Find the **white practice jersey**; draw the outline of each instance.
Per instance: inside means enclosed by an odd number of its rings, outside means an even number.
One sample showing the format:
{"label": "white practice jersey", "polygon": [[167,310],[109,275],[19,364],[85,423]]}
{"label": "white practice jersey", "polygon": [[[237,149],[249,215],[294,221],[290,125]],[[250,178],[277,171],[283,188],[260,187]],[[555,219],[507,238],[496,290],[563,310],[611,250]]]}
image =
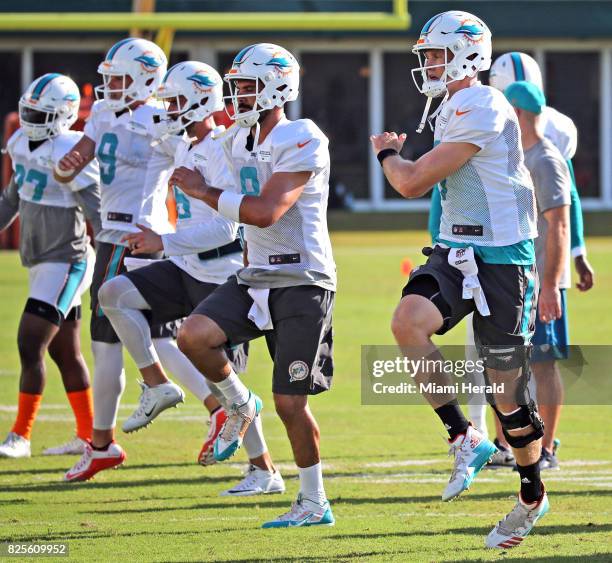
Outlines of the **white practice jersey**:
{"label": "white practice jersey", "polygon": [[578,136],[577,129],[572,119],[551,107],[547,106],[543,108],[541,116],[544,128],[544,134],[556,147],[561,153],[566,160],[571,160],[575,155],[577,148],[577,138]]}
{"label": "white practice jersey", "polygon": [[444,105],[436,121],[434,137],[435,143],[461,142],[473,144],[481,148],[466,164],[439,184],[442,208],[440,239],[495,247],[511,245],[537,236],[535,196],[532,181],[524,162],[519,126],[514,110],[502,93],[494,88],[479,84],[456,92]]}
{"label": "white practice jersey", "polygon": [[[200,200],[190,197],[175,186],[173,187],[177,208],[177,217],[176,232],[163,235],[164,252],[173,263],[193,277],[203,282],[222,284],[243,265],[242,252],[237,252],[216,258],[201,260],[198,254],[224,246],[235,241],[238,235],[238,224],[220,215],[212,208]],[[207,184],[224,190],[240,192],[240,188],[235,185],[233,178],[228,169],[221,144],[209,135],[193,147],[185,137],[174,145],[174,167],[183,166],[193,170],[198,170],[204,177]],[[167,142],[163,144],[169,148]]]}
{"label": "white practice jersey", "polygon": [[69,131],[47,140],[38,146],[34,151],[30,151],[28,136],[19,128],[11,137],[7,144],[7,151],[11,159],[14,175],[14,179],[19,189],[19,197],[23,200],[43,205],[66,208],[77,207],[77,202],[72,193],[99,183],[98,166],[94,160],[86,166],[73,181],[67,184],[61,184],[54,179],[53,169],[57,163],[82,138],[82,133],[74,131]]}
{"label": "white practice jersey", "polygon": [[166,206],[167,182],[173,166],[173,158],[152,147],[153,138],[153,116],[161,110],[152,103],[143,104],[133,111],[126,111],[118,116],[105,105],[104,101],[96,102],[83,132],[96,143],[95,155],[100,165],[101,209],[103,232],[99,239],[108,242],[119,242],[115,240],[105,240],[104,231],[140,232],[135,224],[142,224],[161,234],[172,231]]}
{"label": "white practice jersey", "polygon": [[274,224],[265,228],[248,225],[244,226],[249,265],[237,273],[238,282],[254,287],[269,288],[305,285],[316,285],[335,292],[336,286],[336,270],[327,225],[327,207],[329,187],[330,161],[327,136],[309,119],[290,121],[284,117],[253,152],[246,147],[250,129],[235,127],[236,132],[230,131],[231,152],[231,167],[236,181],[243,194],[257,196],[275,172],[311,172],[311,176],[295,204]]}

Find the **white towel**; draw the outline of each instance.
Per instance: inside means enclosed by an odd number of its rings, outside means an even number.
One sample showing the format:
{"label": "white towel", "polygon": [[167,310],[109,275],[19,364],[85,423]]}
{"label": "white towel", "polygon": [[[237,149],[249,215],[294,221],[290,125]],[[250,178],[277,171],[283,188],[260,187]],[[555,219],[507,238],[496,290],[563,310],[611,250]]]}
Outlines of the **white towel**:
{"label": "white towel", "polygon": [[268,303],[270,289],[268,288],[263,289],[253,288],[249,288],[248,293],[254,301],[248,313],[248,318],[261,330],[270,330],[274,329]]}
{"label": "white towel", "polygon": [[463,299],[473,299],[477,309],[482,316],[490,316],[490,312],[484,292],[480,284],[478,276],[478,269],[474,255],[474,251],[472,247],[464,248],[451,248],[448,257],[448,263],[452,266],[460,270],[464,277],[462,295]]}
{"label": "white towel", "polygon": [[159,260],[144,258],[131,257],[132,256],[124,258],[124,264],[128,272],[147,266],[158,261]]}

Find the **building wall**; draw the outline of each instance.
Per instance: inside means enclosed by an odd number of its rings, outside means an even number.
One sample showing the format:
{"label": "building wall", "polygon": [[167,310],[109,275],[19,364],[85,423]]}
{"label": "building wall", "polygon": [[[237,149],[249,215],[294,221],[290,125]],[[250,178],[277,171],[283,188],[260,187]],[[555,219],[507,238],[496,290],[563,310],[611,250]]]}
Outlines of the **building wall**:
{"label": "building wall", "polygon": [[[357,210],[424,210],[428,208],[427,198],[413,201],[401,200],[385,182],[380,167],[370,151],[368,138],[371,133],[392,130],[409,133],[404,155],[415,159],[431,147],[432,136],[429,130],[418,136],[415,132],[425,101],[413,85],[410,71],[417,61],[409,51],[416,37],[348,37],[331,39],[293,36],[266,37],[267,41],[280,43],[294,52],[300,61],[303,69],[300,99],[289,106],[290,118],[307,117],[314,119],[330,138],[332,157],[332,180],[345,186],[353,194]],[[529,52],[539,61],[545,75],[546,93],[550,104],[574,119],[579,129],[579,149],[575,159],[576,176],[586,209],[612,209],[612,39],[542,39],[504,37],[493,43],[496,53],[517,50]],[[34,77],[51,70],[69,73],[78,83],[97,82],[96,67],[106,50],[120,36],[5,36],[0,39],[0,66],[6,70],[0,89],[0,118],[16,108],[20,93]],[[236,52],[245,44],[262,40],[261,36],[245,37],[216,36],[210,39],[192,34],[175,40],[173,60],[189,58],[205,61],[225,71]]]}

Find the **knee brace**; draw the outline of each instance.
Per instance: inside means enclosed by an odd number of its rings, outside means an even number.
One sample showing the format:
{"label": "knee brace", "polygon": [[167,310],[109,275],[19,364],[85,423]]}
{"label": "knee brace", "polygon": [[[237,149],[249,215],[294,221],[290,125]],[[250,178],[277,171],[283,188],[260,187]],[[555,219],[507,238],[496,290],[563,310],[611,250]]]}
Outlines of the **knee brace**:
{"label": "knee brace", "polygon": [[[500,421],[504,435],[508,443],[514,448],[522,448],[526,446],[530,443],[541,438],[544,434],[544,424],[537,410],[537,406],[533,400],[530,400],[528,404],[519,406],[517,410],[509,414],[504,414],[494,405],[492,405]],[[523,436],[510,435],[509,431],[523,429],[530,427],[534,430],[528,434]]]}
{"label": "knee brace", "polygon": [[[510,445],[515,448],[522,448],[544,435],[544,424],[538,413],[536,404],[530,397],[528,386],[531,371],[530,366],[531,346],[523,345],[519,346],[481,346],[481,354],[486,368],[501,371],[507,371],[521,368],[521,376],[517,386],[514,399],[518,407],[514,412],[506,414],[501,412],[496,405],[494,396],[490,393],[486,393],[487,400],[495,411],[500,421],[505,438]],[[532,427],[532,432],[523,436],[510,435],[509,431],[523,429]],[[491,385],[485,369],[485,381]]]}

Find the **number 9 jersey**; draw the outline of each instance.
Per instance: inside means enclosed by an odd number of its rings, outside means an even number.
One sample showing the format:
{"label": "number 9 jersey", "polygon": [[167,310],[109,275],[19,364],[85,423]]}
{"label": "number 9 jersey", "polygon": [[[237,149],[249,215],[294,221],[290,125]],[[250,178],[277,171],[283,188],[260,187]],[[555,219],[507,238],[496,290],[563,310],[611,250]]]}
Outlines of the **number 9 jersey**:
{"label": "number 9 jersey", "polygon": [[155,150],[152,145],[153,137],[153,116],[161,110],[151,103],[142,104],[133,111],[115,112],[109,109],[105,101],[94,103],[92,112],[84,130],[85,135],[96,143],[95,154],[100,166],[101,206],[102,234],[97,238],[104,242],[119,243],[108,231],[139,232],[135,224],[142,224],[161,234],[172,231],[166,206],[167,182],[173,163],[172,159]]}
{"label": "number 9 jersey", "polygon": [[275,172],[312,172],[310,177],[295,204],[274,224],[265,228],[248,225],[244,226],[249,266],[237,272],[238,282],[254,287],[273,288],[303,285],[315,285],[332,291],[336,291],[336,272],[327,225],[327,206],[329,190],[330,159],[327,138],[312,120],[304,119],[291,121],[283,117],[262,142],[253,151],[246,147],[250,128],[239,128],[232,138],[230,167],[243,194],[257,196]]}

